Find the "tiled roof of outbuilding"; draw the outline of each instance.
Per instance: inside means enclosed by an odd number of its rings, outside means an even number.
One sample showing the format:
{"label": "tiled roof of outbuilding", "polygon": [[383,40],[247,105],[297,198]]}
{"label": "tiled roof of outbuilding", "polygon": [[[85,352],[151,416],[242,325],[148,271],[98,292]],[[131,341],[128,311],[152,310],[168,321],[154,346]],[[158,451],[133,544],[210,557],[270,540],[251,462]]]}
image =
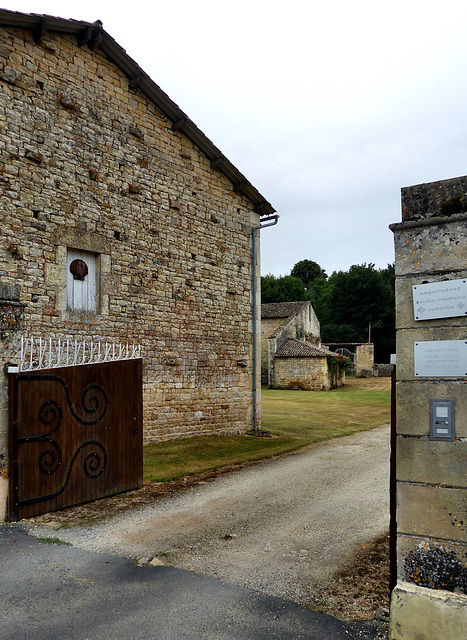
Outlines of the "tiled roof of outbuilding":
{"label": "tiled roof of outbuilding", "polygon": [[294,316],[310,303],[306,301],[300,301],[298,302],[267,303],[261,305],[261,318],[286,318]]}
{"label": "tiled roof of outbuilding", "polygon": [[294,339],[288,339],[280,349],[276,352],[275,357],[325,357],[329,355],[335,355],[331,351],[311,345],[311,344]]}

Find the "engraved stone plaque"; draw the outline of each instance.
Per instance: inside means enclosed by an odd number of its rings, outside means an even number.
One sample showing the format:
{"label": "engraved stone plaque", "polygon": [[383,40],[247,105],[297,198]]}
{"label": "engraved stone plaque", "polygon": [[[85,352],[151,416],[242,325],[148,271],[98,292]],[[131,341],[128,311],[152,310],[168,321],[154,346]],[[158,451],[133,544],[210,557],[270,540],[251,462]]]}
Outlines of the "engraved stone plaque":
{"label": "engraved stone plaque", "polygon": [[447,340],[445,341],[420,341],[414,343],[414,373],[415,377],[463,377],[467,376],[467,341],[463,340]]}
{"label": "engraved stone plaque", "polygon": [[467,279],[456,279],[412,286],[413,294],[414,317],[416,321],[440,318],[458,317],[467,315]]}

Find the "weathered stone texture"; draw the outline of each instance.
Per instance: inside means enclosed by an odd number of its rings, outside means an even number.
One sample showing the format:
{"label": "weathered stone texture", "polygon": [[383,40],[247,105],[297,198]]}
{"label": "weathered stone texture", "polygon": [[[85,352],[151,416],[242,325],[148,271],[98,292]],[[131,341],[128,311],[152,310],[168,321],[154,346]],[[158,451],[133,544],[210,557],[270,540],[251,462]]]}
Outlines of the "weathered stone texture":
{"label": "weathered stone texture", "polygon": [[397,491],[398,507],[398,527],[400,533],[419,536],[427,536],[440,539],[461,542],[465,542],[467,529],[466,513],[467,509],[467,489],[455,489],[439,486],[411,484],[399,482]]}
{"label": "weathered stone texture", "polygon": [[358,377],[369,377],[367,376],[362,376],[364,371],[372,371],[374,364],[374,343],[366,343],[368,344],[357,345],[356,350],[356,368],[355,375]]}
{"label": "weathered stone texture", "polygon": [[[412,287],[417,285],[440,281],[437,277],[424,275],[400,277],[396,281],[396,296],[399,301],[396,310],[396,329],[400,329],[413,328],[426,325],[433,328],[445,326],[447,319],[431,319],[428,321],[416,321],[414,315],[412,292]],[[459,271],[447,271],[443,273],[443,279],[450,280],[467,279],[467,270]],[[467,315],[464,313],[464,317],[460,316],[451,318],[451,326],[467,326]]]}
{"label": "weathered stone texture", "polygon": [[[210,161],[183,133],[172,131],[172,124],[140,90],[129,90],[127,77],[100,52],[78,47],[75,36],[51,34],[37,47],[30,32],[17,29],[0,30],[0,181],[2,189],[2,232],[0,240],[0,291],[13,290],[22,306],[11,312],[18,333],[55,338],[81,337],[141,344],[144,361],[144,431],[146,441],[205,433],[243,432],[251,427],[252,411],[251,317],[252,309],[251,289],[252,269],[251,230],[260,221],[250,201],[234,192],[226,176],[210,167]],[[90,251],[100,255],[97,314],[73,313],[66,308],[66,248]],[[7,338],[2,344],[2,364],[18,355],[9,351]]]}
{"label": "weathered stone texture", "polygon": [[[463,322],[457,326],[446,326],[446,319],[444,326],[433,327],[427,326],[426,321],[424,327],[404,330],[399,330],[396,335],[397,361],[397,377],[399,381],[412,380],[416,379],[414,368],[414,343],[419,341],[454,340],[467,340],[467,326]],[[452,378],[458,378],[458,376],[445,376]],[[460,378],[464,381],[465,377]],[[422,380],[427,378],[419,378]]]}
{"label": "weathered stone texture", "polygon": [[[401,481],[436,484],[443,484],[457,486],[462,482],[462,474],[467,464],[467,451],[460,440],[450,442],[434,441],[429,441],[427,437],[423,438],[410,438],[398,438],[397,447],[397,479]],[[449,465],[446,465],[446,458],[449,458]],[[467,512],[467,502],[465,508]]]}
{"label": "weathered stone texture", "polygon": [[427,593],[427,590],[407,583],[400,583],[393,592],[391,600],[391,615],[390,636],[391,640],[406,640],[410,639],[425,640],[439,640],[443,638],[451,640],[464,640],[467,626],[467,610],[464,597],[445,592],[433,591]]}
{"label": "weathered stone texture", "polygon": [[467,177],[463,176],[457,178],[422,184],[401,189],[402,217],[402,221],[413,221],[424,220],[441,217],[449,217],[467,211]]}
{"label": "weathered stone texture", "polygon": [[[274,365],[274,374],[275,388],[280,389],[289,389],[292,387],[298,387],[304,390],[329,390],[331,387],[331,380],[328,363],[326,357],[300,358],[289,357],[287,358],[275,358]],[[335,386],[342,386],[340,384]]]}
{"label": "weathered stone texture", "polygon": [[[467,415],[466,376],[419,377],[414,370],[414,346],[416,342],[446,340],[466,341],[467,337],[467,319],[460,309],[458,317],[417,321],[413,312],[412,285],[465,278],[467,273],[465,269],[467,221],[464,198],[467,193],[467,177],[403,189],[403,223],[392,226],[395,235],[396,259],[397,384],[397,470],[398,585],[393,595],[391,611],[391,638],[438,640],[441,636],[459,640],[464,637],[467,606]],[[430,403],[432,399],[455,401],[455,441],[430,441]],[[445,621],[439,624],[441,612]],[[439,595],[433,595],[433,590],[439,590]]]}
{"label": "weathered stone texture", "polygon": [[467,382],[461,379],[450,382],[427,379],[416,381],[399,381],[396,388],[397,401],[397,433],[412,436],[423,436],[428,437],[429,431],[429,399],[445,400],[450,399],[455,401],[456,434],[458,438],[467,438],[467,405],[465,401],[467,393]]}
{"label": "weathered stone texture", "polygon": [[465,270],[465,245],[458,239],[467,231],[467,220],[460,220],[456,222],[451,222],[436,226],[432,225],[412,228],[400,228],[395,231],[395,275],[416,275],[442,271],[459,272]]}

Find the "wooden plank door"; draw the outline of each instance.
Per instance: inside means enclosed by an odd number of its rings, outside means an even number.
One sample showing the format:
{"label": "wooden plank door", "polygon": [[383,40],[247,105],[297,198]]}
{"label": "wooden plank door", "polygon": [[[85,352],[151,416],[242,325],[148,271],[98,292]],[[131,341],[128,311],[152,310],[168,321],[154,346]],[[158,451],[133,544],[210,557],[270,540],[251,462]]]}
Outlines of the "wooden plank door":
{"label": "wooden plank door", "polygon": [[10,375],[10,485],[9,516],[12,521],[63,508],[139,487],[142,483],[142,360],[127,360],[117,362],[68,367]]}

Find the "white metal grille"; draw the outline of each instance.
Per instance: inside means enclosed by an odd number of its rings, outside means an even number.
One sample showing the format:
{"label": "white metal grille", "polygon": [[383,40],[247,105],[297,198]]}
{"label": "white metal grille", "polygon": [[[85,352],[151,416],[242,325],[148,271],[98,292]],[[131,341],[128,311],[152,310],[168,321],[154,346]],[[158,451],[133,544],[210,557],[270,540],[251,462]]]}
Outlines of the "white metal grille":
{"label": "white metal grille", "polygon": [[70,340],[60,340],[37,338],[22,338],[19,371],[24,372],[42,369],[81,365],[132,359],[141,358],[141,345],[137,346],[119,343]]}

